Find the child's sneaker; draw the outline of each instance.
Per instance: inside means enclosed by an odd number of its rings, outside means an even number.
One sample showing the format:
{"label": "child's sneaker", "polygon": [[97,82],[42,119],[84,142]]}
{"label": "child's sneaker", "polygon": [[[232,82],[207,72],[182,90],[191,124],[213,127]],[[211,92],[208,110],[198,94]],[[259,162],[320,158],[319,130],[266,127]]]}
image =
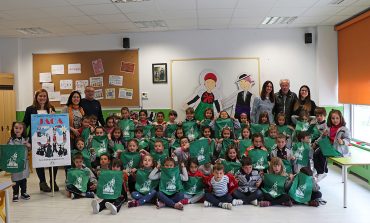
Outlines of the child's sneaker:
{"label": "child's sneaker", "polygon": [[266,207],[271,206],[271,202],[269,201],[260,201],[259,204],[260,207]]}
{"label": "child's sneaker", "polygon": [[73,201],[75,199],[75,195],[76,194],[72,193],[71,192],[70,197]]}
{"label": "child's sneaker", "polygon": [[166,206],[165,205],[162,201],[157,200],[156,205],[157,209],[159,209]]}
{"label": "child's sneaker", "polygon": [[204,207],[212,207],[212,204],[210,202],[206,201],[204,201]]}
{"label": "child's sneaker", "polygon": [[26,194],[28,193],[23,193],[22,195],[21,193],[21,198],[25,200],[29,200],[30,199],[30,195]]}
{"label": "child's sneaker", "polygon": [[232,202],[233,207],[234,206],[243,205],[243,201],[239,199],[233,199]]}
{"label": "child's sneaker", "polygon": [[183,210],[183,204],[181,202],[177,202],[174,206],[174,208],[179,210]]}
{"label": "child's sneaker", "polygon": [[292,201],[290,200],[287,202],[283,202],[282,204],[283,206],[292,207],[293,205]]}
{"label": "child's sneaker", "polygon": [[257,199],[252,201],[249,203],[255,206],[258,206],[258,200]]}
{"label": "child's sneaker", "polygon": [[88,198],[95,198],[95,196],[94,192],[86,192],[85,197]]}
{"label": "child's sneaker", "polygon": [[13,197],[12,201],[14,202],[18,202],[19,200],[19,195],[13,195]]}
{"label": "child's sneaker", "polygon": [[112,215],[116,215],[117,213],[117,209],[114,205],[109,202],[106,202],[105,204],[106,208],[110,210]]}
{"label": "child's sneaker", "polygon": [[98,201],[94,199],[93,201],[92,199],[91,205],[93,210],[93,214],[98,214],[99,212],[99,206]]}
{"label": "child's sneaker", "polygon": [[222,203],[221,207],[224,209],[226,209],[231,210],[233,205],[230,203]]}
{"label": "child's sneaker", "polygon": [[139,206],[139,202],[136,200],[132,200],[128,202],[128,208],[136,207]]}
{"label": "child's sneaker", "polygon": [[315,200],[312,200],[308,202],[309,207],[310,206],[317,207],[319,206],[319,202]]}

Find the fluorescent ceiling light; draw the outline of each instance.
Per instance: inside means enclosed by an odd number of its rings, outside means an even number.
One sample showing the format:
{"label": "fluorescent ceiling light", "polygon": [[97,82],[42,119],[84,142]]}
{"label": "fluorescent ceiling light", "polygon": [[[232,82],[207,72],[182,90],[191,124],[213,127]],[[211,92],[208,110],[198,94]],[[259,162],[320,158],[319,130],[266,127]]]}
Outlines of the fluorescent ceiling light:
{"label": "fluorescent ceiling light", "polygon": [[51,34],[51,32],[43,28],[37,27],[32,27],[28,28],[18,28],[15,30],[23,34],[28,35],[40,35]]}
{"label": "fluorescent ceiling light", "polygon": [[291,17],[286,17],[270,16],[272,17],[267,17],[263,20],[262,24],[264,25],[281,24],[288,24],[292,23],[296,18],[297,20],[297,16]]}

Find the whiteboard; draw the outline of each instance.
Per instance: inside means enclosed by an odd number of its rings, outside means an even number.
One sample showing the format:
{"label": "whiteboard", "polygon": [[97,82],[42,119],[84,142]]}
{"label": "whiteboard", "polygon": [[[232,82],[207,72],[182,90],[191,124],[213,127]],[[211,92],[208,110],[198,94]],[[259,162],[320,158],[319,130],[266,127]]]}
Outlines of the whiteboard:
{"label": "whiteboard", "polygon": [[215,72],[218,78],[217,85],[220,84],[219,89],[220,97],[225,98],[229,96],[239,89],[238,88],[236,83],[239,75],[244,73],[251,74],[256,84],[249,91],[256,96],[259,96],[261,86],[260,83],[260,62],[258,57],[250,57],[248,58],[199,58],[191,59],[171,60],[171,67],[170,75],[171,83],[171,108],[178,112],[178,120],[181,121],[185,119],[185,115],[186,103],[192,99],[196,95],[198,87],[203,84],[202,75],[206,72]]}

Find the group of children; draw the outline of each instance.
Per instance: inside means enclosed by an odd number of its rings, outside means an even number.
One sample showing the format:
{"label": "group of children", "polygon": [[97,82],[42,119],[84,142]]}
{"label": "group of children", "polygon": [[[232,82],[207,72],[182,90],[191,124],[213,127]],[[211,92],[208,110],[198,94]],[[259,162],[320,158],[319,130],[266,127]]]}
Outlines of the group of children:
{"label": "group of children", "polygon": [[[176,122],[177,114],[174,110],[169,112],[168,123],[163,112],[158,112],[154,122],[149,121],[147,111],[141,109],[138,120],[132,120],[128,107],[122,107],[120,120],[113,116],[107,118],[105,127],[96,126],[96,116],[83,117],[79,138],[74,138],[72,169],[68,170],[66,191],[74,199],[82,197],[94,198],[98,185],[100,175],[107,170],[122,171],[122,187],[118,196],[100,201],[94,199],[91,204],[95,214],[106,208],[116,215],[124,202],[128,202],[128,208],[137,207],[147,203],[153,203],[159,208],[166,206],[181,210],[188,204],[203,202],[205,207],[215,206],[230,210],[234,205],[251,204],[262,207],[277,205],[291,206],[295,203],[301,203],[316,207],[326,202],[322,199],[317,182],[323,178],[327,172],[326,157],[322,141],[329,141],[342,157],[348,155],[349,134],[340,110],[332,110],[326,122],[326,112],[324,108],[316,108],[315,113],[316,117],[311,117],[303,111],[293,127],[285,124],[285,114],[278,114],[275,120],[270,120],[267,112],[262,112],[258,123],[249,123],[247,115],[242,113],[239,120],[230,117],[226,111],[222,111],[216,119],[212,109],[206,109],[204,113],[205,120],[195,121],[193,108],[186,109],[186,119],[181,122]],[[78,179],[78,174],[86,176],[84,181],[79,180],[77,185],[72,179]],[[23,183],[17,183],[13,190],[17,196],[17,187]],[[19,138],[20,134],[14,134],[11,139]],[[129,202],[127,192],[132,198]],[[21,186],[21,195],[25,193]]]}

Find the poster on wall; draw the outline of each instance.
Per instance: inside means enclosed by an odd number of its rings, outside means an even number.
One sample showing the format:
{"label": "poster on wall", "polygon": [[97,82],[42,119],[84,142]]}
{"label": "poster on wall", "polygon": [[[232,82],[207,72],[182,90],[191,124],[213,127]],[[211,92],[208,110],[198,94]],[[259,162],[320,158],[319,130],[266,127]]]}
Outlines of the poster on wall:
{"label": "poster on wall", "polygon": [[84,93],[85,89],[89,84],[89,81],[87,80],[76,80],[75,83],[75,90],[79,91],[80,93]]}
{"label": "poster on wall", "polygon": [[52,101],[59,101],[61,100],[61,96],[59,90],[58,92],[54,92],[55,91],[51,92],[48,92],[49,100]]}
{"label": "poster on wall", "polygon": [[71,165],[70,135],[70,131],[68,114],[32,114],[31,117],[31,126],[32,148],[32,160],[33,168]]}
{"label": "poster on wall", "polygon": [[103,74],[104,72],[103,63],[101,58],[95,60],[94,61],[93,59],[92,64],[95,76],[98,75]]}
{"label": "poster on wall", "polygon": [[132,100],[133,94],[133,89],[121,88],[119,88],[119,91],[118,98],[127,99]]}
{"label": "poster on wall", "polygon": [[64,74],[64,64],[59,64],[57,65],[51,65],[51,72],[53,75],[57,75]]}
{"label": "poster on wall", "polygon": [[42,88],[45,89],[50,95],[50,92],[54,92],[55,88],[54,87],[54,83],[42,83]]}
{"label": "poster on wall", "polygon": [[93,87],[103,87],[103,77],[99,76],[101,77],[90,77],[90,85]]}
{"label": "poster on wall", "polygon": [[60,97],[60,103],[61,105],[66,104],[67,104],[69,96],[69,94],[61,94]]}
{"label": "poster on wall", "polygon": [[109,85],[114,86],[122,86],[123,84],[123,76],[115,75],[109,75]]}
{"label": "poster on wall", "polygon": [[132,73],[135,71],[135,63],[125,62],[126,61],[121,61],[121,69],[120,67],[121,72]]}
{"label": "poster on wall", "polygon": [[105,99],[115,99],[115,88],[107,88],[109,89],[105,89]]}
{"label": "poster on wall", "polygon": [[60,80],[60,88],[61,90],[66,89],[73,89],[73,82],[70,78],[70,80]]}
{"label": "poster on wall", "polygon": [[68,74],[80,74],[81,72],[81,64],[68,64]]}
{"label": "poster on wall", "polygon": [[94,98],[97,100],[99,100],[104,99],[103,90],[104,89],[95,89],[94,96],[95,94]]}
{"label": "poster on wall", "polygon": [[44,73],[39,73],[39,82],[42,83],[52,82],[51,74],[50,72],[46,72]]}

